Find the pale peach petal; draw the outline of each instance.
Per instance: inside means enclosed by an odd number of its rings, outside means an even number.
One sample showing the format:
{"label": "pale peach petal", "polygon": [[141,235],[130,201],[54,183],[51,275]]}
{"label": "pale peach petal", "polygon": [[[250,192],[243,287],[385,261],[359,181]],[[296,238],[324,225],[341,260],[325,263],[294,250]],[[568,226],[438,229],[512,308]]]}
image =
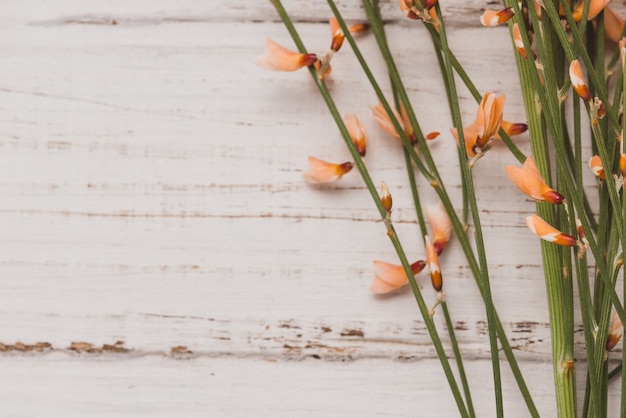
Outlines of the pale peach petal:
{"label": "pale peach petal", "polygon": [[[374,265],[376,276],[370,288],[373,293],[387,293],[397,289],[407,284],[409,282],[402,266],[375,260]],[[424,261],[419,260],[412,264],[411,265],[411,269],[414,275],[418,274],[425,266]]]}
{"label": "pale peach petal", "polygon": [[381,261],[375,259],[374,264],[374,268],[377,276],[386,282],[392,285],[398,286],[402,286],[408,282],[406,275],[402,266]]}
{"label": "pale peach petal", "polygon": [[532,157],[528,157],[524,163],[521,169],[514,166],[506,166],[505,170],[511,181],[524,193],[536,201],[547,201],[554,204],[561,204],[563,201],[563,197],[547,185],[543,179]]}
{"label": "pale peach petal", "polygon": [[[389,134],[399,139],[400,137],[399,133],[396,130],[390,118],[382,104],[378,102],[378,104],[372,107],[371,108],[374,117],[379,126]],[[391,108],[395,118],[404,130],[403,119],[398,113],[395,109]]]}
{"label": "pale peach petal", "polygon": [[438,205],[431,205],[426,208],[426,213],[433,232],[433,246],[438,254],[442,253],[451,236],[452,228],[452,223],[441,201]]}
{"label": "pale peach petal", "polygon": [[304,54],[291,51],[270,39],[266,39],[265,50],[264,54],[257,58],[256,63],[260,66],[267,69],[279,71],[295,71],[305,66],[314,64],[317,59],[316,54]]}
{"label": "pale peach petal", "polygon": [[504,94],[497,96],[493,93],[486,93],[483,97],[479,106],[476,119],[476,123],[478,127],[478,132],[477,145],[480,147],[484,147],[497,133],[500,128],[502,120],[504,102],[505,98]]}
{"label": "pale peach petal", "polygon": [[353,168],[353,164],[349,162],[338,164],[330,163],[316,158],[310,155],[308,159],[309,163],[309,170],[303,174],[306,181],[310,183],[325,183],[334,181],[339,179]]}
{"label": "pale peach petal", "polygon": [[383,280],[378,276],[376,276],[373,281],[370,285],[369,289],[371,293],[378,294],[384,294],[392,292],[399,289],[404,286],[404,284],[408,283],[408,279],[403,285],[397,285],[391,284]]}
{"label": "pale peach petal", "polygon": [[366,156],[366,149],[367,141],[365,132],[358,117],[354,114],[346,114],[344,117],[344,122],[351,138],[361,156]]}

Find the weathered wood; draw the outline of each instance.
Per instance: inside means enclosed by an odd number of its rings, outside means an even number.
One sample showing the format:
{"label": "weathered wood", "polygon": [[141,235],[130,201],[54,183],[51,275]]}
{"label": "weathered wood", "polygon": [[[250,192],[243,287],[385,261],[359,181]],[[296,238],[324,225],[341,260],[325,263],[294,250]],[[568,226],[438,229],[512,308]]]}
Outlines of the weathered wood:
{"label": "weathered wood", "polygon": [[[425,403],[436,396],[450,397],[410,292],[379,298],[366,291],[373,276],[372,259],[396,260],[365,188],[355,172],[331,187],[310,187],[301,178],[308,154],[342,162],[350,157],[308,75],[267,72],[253,65],[266,37],[292,45],[268,2],[130,2],[117,0],[101,3],[69,1],[48,4],[26,1],[0,6],[0,149],[0,274],[2,281],[0,348],[4,381],[0,382],[10,413],[61,415],[83,398],[86,411],[106,403],[101,415],[142,416],[153,410],[148,401],[169,396],[166,412],[186,406],[187,415],[250,416],[251,411],[262,411],[256,416],[367,416],[374,409],[382,416],[415,416],[415,408],[429,412],[419,416],[447,416],[455,412],[451,402]],[[534,209],[505,178],[503,167],[516,161],[498,144],[474,169],[485,230],[495,300],[511,342],[533,377],[531,389],[544,409],[551,412],[549,332],[538,243],[522,222]],[[376,182],[386,181],[394,195],[394,221],[411,257],[423,257],[399,143],[377,127],[368,114],[376,98],[348,47],[335,56],[331,87],[342,113],[357,112],[369,134],[367,161]],[[403,21],[393,2],[384,4],[388,33],[424,130],[443,133],[431,146],[454,202],[460,203],[458,172],[445,95],[424,30]],[[478,28],[475,14],[487,3],[473,1],[444,4],[452,22],[451,45],[481,91],[493,90],[508,94],[504,117],[517,122],[525,119],[507,30]],[[484,308],[457,242],[443,256],[444,285],[461,345],[473,374],[489,367]],[[322,52],[328,47],[327,8],[324,2],[286,1],[310,50]],[[385,89],[388,84],[373,36],[358,39]],[[465,89],[459,89],[466,122],[473,118],[476,104]],[[351,20],[364,17],[358,2],[341,2],[341,8]],[[488,387],[478,386],[478,398],[488,417],[493,406]],[[435,297],[424,274],[419,279],[428,302],[434,303]],[[425,201],[435,201],[430,187],[420,179]],[[279,387],[264,386],[267,375],[276,375]],[[515,140],[528,153],[527,136]],[[215,369],[223,380],[206,378]],[[138,401],[132,388],[143,387]],[[347,366],[336,361],[360,360]]]}
{"label": "weathered wood", "polygon": [[[458,416],[453,399],[444,383],[439,364],[434,360],[425,360],[412,364],[382,360],[331,363],[315,360],[300,362],[282,362],[225,358],[200,358],[184,361],[185,354],[177,355],[178,360],[156,356],[124,357],[109,354],[98,357],[88,354],[71,355],[51,354],[44,357],[15,356],[0,358],[3,372],[0,376],[0,398],[5,416],[147,417],[164,416],[204,417],[208,416],[241,417],[308,417],[331,416],[341,418],[360,416],[401,417]],[[476,408],[478,416],[494,416],[495,408],[490,380],[490,366],[487,360],[469,362],[467,366],[473,386],[472,396],[478,401]],[[553,393],[549,364],[532,362],[521,366],[533,385],[533,394],[541,406],[541,416],[555,416],[555,409],[551,400]],[[504,405],[513,417],[529,416],[521,405],[522,401],[510,381],[511,377],[505,374]],[[611,396],[609,405],[612,411],[618,411],[620,399]]]}

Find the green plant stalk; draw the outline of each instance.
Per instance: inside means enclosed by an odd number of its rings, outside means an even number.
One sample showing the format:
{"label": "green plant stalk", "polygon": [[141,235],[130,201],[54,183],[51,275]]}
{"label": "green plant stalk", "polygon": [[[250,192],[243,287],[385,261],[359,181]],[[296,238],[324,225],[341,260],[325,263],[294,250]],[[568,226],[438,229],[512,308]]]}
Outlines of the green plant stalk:
{"label": "green plant stalk", "polygon": [[[462,225],[457,216],[445,191],[440,183],[435,183],[434,188],[445,207],[451,219],[456,234],[466,255],[470,269],[474,276],[481,295],[485,301],[483,286],[480,280],[480,271],[471,246]],[[496,313],[496,326],[502,349],[506,356],[521,393],[532,417],[539,416],[527,386],[524,380],[501,323]],[[382,93],[354,41],[350,35],[346,32],[346,38],[349,42],[355,54],[372,85],[379,99],[389,114],[393,124],[400,134],[406,149],[410,147],[409,152],[418,169],[422,170],[421,161],[418,160],[401,128],[393,116]],[[389,67],[393,82],[400,86],[402,85],[394,65]],[[337,10],[330,4],[344,31],[347,29]],[[392,60],[391,56],[384,55],[388,52],[379,40],[379,45],[386,61]],[[364,3],[369,17],[371,19],[371,5]],[[424,147],[423,154],[429,156],[428,148]],[[372,26],[373,32],[378,37],[376,26]],[[412,113],[408,105],[409,117]],[[418,136],[418,140],[424,141],[423,139]],[[405,93],[402,99],[406,99]]]}
{"label": "green plant stalk", "polygon": [[454,325],[452,322],[446,301],[444,300],[441,305],[447,327],[449,331],[450,340],[453,350],[462,385],[469,414],[473,418],[477,417],[476,416],[472,400],[470,388],[462,359],[462,357],[454,330]]}
{"label": "green plant stalk", "polygon": [[[593,397],[595,407],[594,412],[596,416],[601,413],[600,406],[600,393],[598,385],[596,384],[599,380],[595,372],[595,363],[594,348],[595,336],[598,327],[596,321],[590,288],[587,258],[585,253],[582,258],[576,258],[576,273],[580,307],[583,323],[583,331],[587,356],[588,369],[585,396],[582,416],[586,418],[589,405],[589,398]],[[577,190],[583,190],[583,175],[582,148],[581,105],[579,100],[573,100],[574,138],[574,176]],[[570,213],[575,213],[571,202],[568,202]]]}
{"label": "green plant stalk", "polygon": [[[441,341],[437,332],[436,327],[416,281],[405,253],[392,225],[390,225],[388,235],[399,257],[405,272],[428,331],[451,389],[461,416],[469,417],[468,413],[451,368]],[[356,166],[372,197],[382,219],[386,219],[386,212],[382,205],[378,192],[372,181],[367,169],[354,145],[332,98],[324,82],[320,80],[314,68],[309,67],[310,72],[328,107],[355,162]],[[280,0],[270,0],[293,39],[300,52],[305,53],[307,52],[289,16],[283,7]]]}
{"label": "green plant stalk", "polygon": [[[548,306],[551,328],[553,367],[558,417],[576,417],[576,397],[573,354],[565,334],[567,319],[562,307],[564,295],[563,282],[563,272],[558,248],[554,244],[542,241],[541,246],[548,301]],[[536,40],[541,56],[547,55],[547,63],[543,63],[545,88],[541,87],[536,68],[530,55],[525,59],[515,52],[530,131],[531,144],[538,168],[544,179],[550,179],[547,141],[541,120],[542,109],[553,136],[562,136],[558,98],[552,96],[558,93],[555,75],[550,64],[551,58],[551,42],[543,40],[538,34]],[[537,214],[551,224],[555,224],[554,207],[545,203],[537,203]],[[514,8],[527,51],[531,50],[524,25],[520,17],[519,7],[516,2],[510,2]],[[539,29],[539,24],[534,8],[530,6],[529,13],[534,27]],[[566,181],[570,177],[566,175],[559,177]],[[537,102],[537,98],[542,102],[541,108]],[[544,27],[543,32],[551,30]]]}
{"label": "green plant stalk", "polygon": [[[462,205],[462,221],[465,226],[469,227],[468,221],[469,215],[469,210],[467,185],[464,177],[461,175]],[[433,36],[431,32],[431,39],[433,42],[434,48],[441,74],[445,74],[445,66],[444,59],[442,55],[440,47],[436,46],[441,44],[441,42],[437,36]],[[444,82],[448,103],[451,103],[452,98],[448,84]],[[457,147],[459,161],[465,155],[465,151],[462,147]],[[431,29],[432,25],[425,25]],[[438,42],[434,42],[436,38]],[[479,93],[477,97],[481,97]],[[479,103],[482,99],[478,99]],[[471,80],[468,79],[470,84]]]}
{"label": "green plant stalk", "polygon": [[[626,324],[626,316],[624,310],[614,289],[610,288],[611,284],[609,271],[603,258],[602,253],[594,237],[590,232],[592,231],[591,224],[587,216],[580,216],[580,220],[584,229],[587,233],[587,238],[597,266],[601,273],[600,277],[606,283],[609,290],[609,295],[614,306],[622,322]],[[544,94],[537,94],[529,100],[538,100],[541,104],[540,109],[547,114],[545,119],[553,141],[557,159],[559,165],[567,166],[562,139],[554,134],[560,131],[555,125],[559,119],[552,114],[548,104],[545,99]],[[583,191],[576,190],[573,180],[568,176],[564,177],[567,192],[574,197],[573,202],[577,213],[587,215],[582,197]],[[520,76],[524,70],[535,87],[535,90],[543,92],[536,67],[534,65],[523,68],[519,66],[520,58],[516,56],[518,60],[518,67],[520,70]],[[507,6],[513,6],[516,14],[515,18],[523,27],[523,23],[519,17],[519,8],[516,2],[509,0]],[[521,31],[522,39],[526,49],[530,51],[530,42],[525,31]],[[536,21],[536,13],[530,8],[531,15]],[[538,140],[534,137],[533,141]],[[538,106],[535,103],[533,107]]]}
{"label": "green plant stalk", "polygon": [[[605,347],[609,330],[611,307],[610,301],[605,293],[601,301],[597,302],[601,305],[598,311],[598,323],[597,332],[595,338],[595,347],[593,351],[595,359],[592,363],[595,367],[598,378],[596,384],[603,390],[602,397],[602,409],[606,410],[606,402],[608,398],[608,366]],[[608,245],[607,258],[614,261],[618,248],[618,240],[613,233]],[[615,268],[611,278],[614,287],[619,273],[619,268]],[[615,217],[612,217],[612,221],[615,222]],[[613,230],[616,224],[613,224]]]}
{"label": "green plant stalk", "polygon": [[[482,99],[482,95],[476,87],[469,76],[465,71],[460,63],[452,51],[449,51],[449,55],[448,58],[457,74],[478,104]],[[503,142],[509,149],[517,160],[523,163],[526,157],[520,149],[515,145],[510,137],[503,128],[500,128],[498,132]],[[440,69],[443,75],[445,70],[443,66],[443,62],[439,60],[441,54],[442,46],[441,41],[437,32],[431,24],[425,24],[425,26],[429,32],[437,53]]]}
{"label": "green plant stalk", "polygon": [[[458,342],[455,335],[454,327],[445,299],[441,304],[450,340],[462,385],[466,403],[470,417],[474,418],[476,416],[472,400],[471,393],[464,366],[463,361]],[[415,173],[411,163],[410,155],[404,147],[403,152],[405,158],[405,162],[411,190],[422,238],[428,234],[427,231],[415,178]]]}
{"label": "green plant stalk", "polygon": [[[494,324],[495,320],[494,307],[491,291],[487,261],[481,224],[472,175],[467,157],[460,160],[461,172],[466,182],[469,205],[474,225],[475,239],[481,274],[481,279],[485,292],[487,320],[489,335],[496,406],[496,413],[498,417],[504,417],[502,394],[502,387],[497,334]],[[450,54],[442,15],[438,1],[435,6],[439,23],[439,31],[446,72],[445,77],[452,99],[449,104],[451,109],[453,125],[457,130],[460,144],[459,148],[464,150],[465,146],[461,116],[453,70],[449,60],[445,59]]]}
{"label": "green plant stalk", "polygon": [[[458,342],[455,335],[454,328],[445,299],[441,304],[450,340],[462,385],[466,403],[470,417],[473,418],[476,416],[472,400],[471,393],[464,366],[463,361]],[[410,155],[404,147],[403,152],[405,158],[405,162],[411,190],[422,238],[428,234],[425,223],[415,177],[415,173],[411,163]]]}

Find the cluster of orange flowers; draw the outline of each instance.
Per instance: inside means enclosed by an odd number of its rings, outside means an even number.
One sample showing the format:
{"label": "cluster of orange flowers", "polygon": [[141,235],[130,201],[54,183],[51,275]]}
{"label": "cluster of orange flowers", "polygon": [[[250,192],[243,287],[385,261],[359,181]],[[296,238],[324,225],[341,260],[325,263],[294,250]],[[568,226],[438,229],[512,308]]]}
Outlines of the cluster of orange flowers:
{"label": "cluster of orange flowers", "polygon": [[[500,139],[500,128],[510,137],[524,133],[528,127],[523,123],[514,123],[503,120],[504,95],[487,91],[479,104],[474,121],[462,129],[466,153],[470,161],[470,167],[490,149],[493,140]],[[268,39],[265,52],[256,62],[263,67],[280,71],[294,71],[307,66],[313,66],[322,80],[331,72],[330,60],[341,47],[345,37],[337,21],[334,17],[330,22],[332,38],[330,51],[321,58],[315,54],[305,54],[291,51]],[[428,207],[426,212],[433,234],[433,242],[425,235],[426,260],[421,259],[411,264],[411,270],[415,276],[428,266],[433,287],[438,293],[439,300],[443,300],[441,272],[439,258],[451,236],[452,226],[446,210],[441,204]],[[524,193],[535,201],[543,201],[558,205],[564,202],[563,196],[548,186],[541,176],[533,158],[529,156],[521,167],[506,165],[505,170],[511,181]],[[373,262],[376,274],[369,291],[378,294],[383,294],[395,291],[408,283],[408,278],[402,266],[377,260]],[[587,247],[584,231],[579,226],[577,238],[557,230],[534,213],[526,219],[527,226],[542,239],[558,245]],[[354,162],[332,163],[310,156],[308,169],[303,176],[308,183],[325,183],[338,180],[353,168]],[[587,18],[591,21],[603,10],[607,37],[618,42],[624,27],[624,21],[606,6],[609,0],[591,0]],[[399,0],[400,8],[409,19],[419,19],[438,27],[437,16],[433,7],[437,0]],[[578,61],[571,61],[570,76],[573,88],[581,98],[589,102],[599,118],[603,116],[603,105],[591,96]],[[367,136],[356,114],[349,114],[344,117],[345,126],[361,157],[366,155]],[[379,103],[371,108],[375,120],[382,129],[393,137],[400,139],[400,135],[383,105]],[[480,18],[482,25],[490,27],[500,25],[511,19],[514,13],[512,7],[501,10],[486,10]],[[393,115],[411,144],[417,147],[417,138],[404,107],[400,106],[399,112],[393,109]],[[535,52],[526,50],[517,23],[512,28],[514,43],[524,60],[530,55],[537,60]],[[599,179],[604,180],[605,176],[599,156],[593,156],[589,162],[590,168]],[[382,202],[387,212],[387,222],[391,220],[391,196],[383,182]],[[626,182],[626,153],[620,160],[621,176],[619,182]],[[576,21],[582,19],[584,1],[571,12]],[[351,33],[363,33],[369,26],[357,23],[349,28]],[[459,136],[456,128],[452,128],[451,133],[459,145]],[[430,140],[438,137],[440,132],[432,132],[425,136]],[[541,16],[541,1],[535,1],[536,12]],[[626,52],[626,41],[622,41],[619,46]]]}

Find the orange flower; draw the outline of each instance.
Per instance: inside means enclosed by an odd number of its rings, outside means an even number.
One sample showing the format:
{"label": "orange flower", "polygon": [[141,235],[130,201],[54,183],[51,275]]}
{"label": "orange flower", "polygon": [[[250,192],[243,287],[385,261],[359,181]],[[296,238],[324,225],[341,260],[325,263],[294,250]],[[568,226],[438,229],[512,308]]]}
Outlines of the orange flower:
{"label": "orange flower", "polygon": [[441,201],[438,205],[431,205],[426,208],[426,213],[433,232],[433,246],[439,256],[443,251],[450,238],[452,230],[452,224],[448,215]]}
{"label": "orange flower", "polygon": [[564,200],[563,196],[548,186],[544,181],[541,176],[533,158],[528,156],[521,169],[515,166],[509,165],[505,167],[506,172],[510,180],[524,193],[536,201],[547,201],[554,204],[561,204]]}
{"label": "orange flower", "polygon": [[[514,123],[502,120],[501,127],[509,136],[514,136],[522,134],[528,130],[528,125],[524,123]],[[496,135],[496,138],[500,139],[499,135]]]}
{"label": "orange flower", "polygon": [[[611,0],[590,0],[587,19],[590,21],[594,19],[606,6]],[[582,18],[585,1],[584,0],[571,12],[575,22],[579,22]]]}
{"label": "orange flower", "polygon": [[622,337],[624,329],[621,321],[616,311],[613,312],[609,326],[609,331],[608,333],[605,347],[607,351],[610,351],[615,348],[615,347]]}
{"label": "orange flower", "polygon": [[573,237],[558,230],[553,227],[536,214],[534,214],[526,218],[526,223],[533,233],[535,233],[539,238],[552,243],[563,246],[573,246],[577,245],[577,240]]}
{"label": "orange flower", "polygon": [[332,36],[332,40],[330,49],[335,52],[339,51],[343,43],[345,36],[339,24],[338,20],[334,17],[332,17],[329,22]]}
{"label": "orange flower", "polygon": [[619,16],[608,7],[605,7],[604,12],[605,36],[615,42],[619,42],[622,37],[622,35],[624,28],[624,19]]}
{"label": "orange flower", "polygon": [[[473,123],[463,128],[463,135],[465,144],[466,152],[469,157],[473,157],[476,156],[476,142],[478,135],[478,127],[476,122]],[[458,146],[460,141],[459,142],[458,132],[456,128],[451,128],[450,130]]]}
{"label": "orange flower", "polygon": [[483,97],[479,106],[476,121],[478,125],[478,137],[476,143],[481,148],[485,146],[497,133],[500,128],[502,121],[503,107],[505,98],[504,93],[497,97],[494,93],[486,93]]}
{"label": "orange flower", "polygon": [[[465,145],[468,156],[473,157],[477,154],[477,148],[484,148],[493,138],[497,137],[497,133],[501,126],[502,122],[503,107],[505,98],[504,94],[497,97],[494,93],[488,92],[483,97],[478,109],[475,121],[471,124],[463,129]],[[451,132],[458,144],[459,142],[457,129],[452,128]]]}
{"label": "orange flower", "polygon": [[279,71],[295,71],[303,67],[313,65],[317,60],[317,56],[314,54],[304,54],[291,51],[287,49],[270,39],[266,39],[265,48],[265,53],[256,59],[256,64],[267,69]]}
{"label": "orange flower", "polygon": [[589,163],[589,167],[595,176],[602,180],[605,180],[606,178],[605,172],[603,168],[601,158],[597,155],[595,155],[590,158]]}
{"label": "orange flower", "polygon": [[435,291],[440,292],[443,284],[439,261],[438,254],[434,246],[431,242],[429,236],[424,237],[425,242],[426,250],[427,261],[430,273],[431,279],[431,283]]}
{"label": "orange flower", "polygon": [[325,183],[334,181],[339,179],[353,168],[353,163],[347,162],[340,164],[335,164],[323,161],[312,156],[308,156],[309,168],[303,175],[306,181],[310,183]]}
{"label": "orange flower", "polygon": [[494,27],[506,22],[511,19],[514,15],[513,8],[509,7],[499,11],[491,10],[487,10],[480,16],[480,21],[483,26],[490,27]]}
{"label": "orange flower", "polygon": [[569,73],[573,89],[583,100],[588,101],[592,99],[591,94],[586,84],[585,80],[580,64],[577,60],[573,60],[570,64]]}
{"label": "orange flower", "polygon": [[[371,107],[374,118],[380,127],[388,133],[396,138],[400,139],[400,135],[396,130],[394,125],[392,122],[390,117],[381,103],[380,102],[375,106]],[[403,129],[411,144],[415,144],[417,140],[409,120],[405,109],[403,105],[401,105],[401,116],[396,110],[392,108],[391,109],[395,118]]]}
{"label": "orange flower", "polygon": [[[382,261],[374,260],[374,266],[376,273],[374,280],[369,289],[372,293],[379,294],[383,294],[391,292],[400,288],[408,283],[408,279],[402,266],[388,263]],[[424,261],[419,260],[412,264],[411,265],[411,269],[414,275],[416,275],[422,271],[425,265]]]}
{"label": "orange flower", "polygon": [[366,156],[366,145],[367,141],[365,132],[358,118],[355,114],[345,114],[344,119],[345,125],[352,140],[361,156]]}
{"label": "orange flower", "polygon": [[512,28],[513,34],[514,43],[518,51],[522,56],[523,58],[527,58],[527,55],[525,47],[518,24],[514,23]]}
{"label": "orange flower", "polygon": [[414,0],[399,0],[400,9],[404,13],[407,18],[414,20],[419,20],[420,18],[420,14],[419,10],[416,9]]}

